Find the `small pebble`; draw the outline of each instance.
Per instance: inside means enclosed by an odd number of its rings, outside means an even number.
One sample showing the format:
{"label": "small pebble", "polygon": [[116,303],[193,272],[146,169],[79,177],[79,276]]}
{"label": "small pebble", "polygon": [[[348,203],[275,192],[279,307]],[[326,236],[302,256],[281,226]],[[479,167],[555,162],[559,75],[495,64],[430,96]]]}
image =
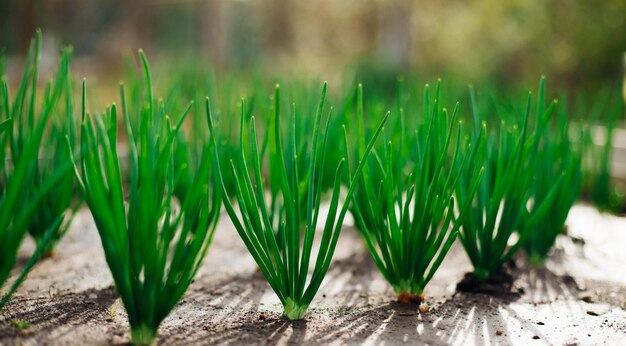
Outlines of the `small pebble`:
{"label": "small pebble", "polygon": [[577,346],[578,344],[578,343],[577,339],[570,339],[565,342],[564,346]]}
{"label": "small pebble", "polygon": [[429,305],[425,304],[420,304],[418,308],[420,312],[420,313],[425,314],[429,312],[430,310],[430,309]]}
{"label": "small pebble", "polygon": [[496,335],[499,336],[503,335],[503,330],[498,328],[497,330],[496,328]]}

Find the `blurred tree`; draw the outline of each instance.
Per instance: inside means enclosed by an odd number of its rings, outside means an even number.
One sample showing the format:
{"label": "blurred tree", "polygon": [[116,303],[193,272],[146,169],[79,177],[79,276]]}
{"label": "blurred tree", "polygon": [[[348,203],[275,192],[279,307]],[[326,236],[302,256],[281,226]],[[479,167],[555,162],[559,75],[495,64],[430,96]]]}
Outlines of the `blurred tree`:
{"label": "blurred tree", "polygon": [[539,74],[547,74],[557,87],[597,86],[620,79],[623,54],[626,48],[626,0],[590,1],[546,0],[442,0],[437,2],[418,0],[323,0],[309,1],[287,0],[133,0],[1,0],[0,5],[0,47],[5,47],[8,54],[25,53],[28,41],[36,27],[41,27],[48,37],[74,45],[77,57],[86,56],[107,65],[122,59],[111,59],[123,52],[143,47],[153,56],[200,55],[218,68],[241,68],[261,65],[273,72],[292,72],[296,69],[330,78],[340,72],[352,69],[365,73],[360,63],[378,67],[370,70],[380,75],[389,72],[391,81],[399,71],[413,70],[432,76],[453,76],[468,82],[492,81],[495,85],[533,84]]}

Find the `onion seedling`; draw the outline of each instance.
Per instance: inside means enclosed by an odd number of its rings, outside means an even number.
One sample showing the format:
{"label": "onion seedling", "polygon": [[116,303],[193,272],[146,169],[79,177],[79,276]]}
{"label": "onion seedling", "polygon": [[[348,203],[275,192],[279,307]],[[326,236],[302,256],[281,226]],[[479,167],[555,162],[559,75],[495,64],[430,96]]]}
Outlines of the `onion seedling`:
{"label": "onion seedling", "polygon": [[[62,166],[66,166],[70,161],[69,153],[66,146],[66,134],[72,143],[76,143],[76,134],[72,91],[71,87],[72,81],[69,75],[69,65],[72,53],[71,47],[62,52],[61,63],[57,83],[62,86],[65,95],[64,112],[59,112],[53,107],[47,135],[43,138],[40,152],[41,156],[38,160],[33,161],[31,181],[34,187],[42,186],[48,180],[57,173]],[[28,225],[28,231],[37,244],[47,241],[43,256],[52,256],[56,245],[69,228],[71,221],[81,203],[72,203],[75,199],[74,178],[72,170],[65,170],[63,177],[42,196],[38,206]],[[37,73],[38,65],[35,64],[32,78],[27,115],[22,114],[27,110],[20,107],[13,114],[16,132],[12,137],[11,144],[12,161],[17,162],[22,159],[23,150],[34,130],[33,122],[36,117],[35,103],[37,84]],[[52,231],[52,236],[48,240],[46,235],[50,225],[54,224],[61,216],[62,222],[58,223]],[[61,95],[55,95],[51,107],[60,102]],[[43,96],[49,98],[50,85],[46,85],[47,94]],[[62,217],[69,210],[68,217]],[[37,51],[37,62],[39,59],[39,51]]]}
{"label": "onion seedling", "polygon": [[[532,229],[545,219],[550,208],[563,181],[563,175],[551,183],[552,187],[542,200],[538,200],[530,214],[526,208],[531,195],[531,186],[535,173],[534,163],[539,141],[538,135],[542,135],[544,131],[536,131],[529,134],[528,126],[531,110],[531,98],[529,94],[527,101],[523,127],[508,127],[503,121],[499,132],[491,131],[488,136],[486,145],[482,151],[485,156],[485,173],[477,192],[473,198],[471,189],[472,171],[459,167],[461,182],[457,186],[456,195],[461,206],[471,200],[471,206],[468,212],[460,219],[462,226],[459,237],[474,268],[474,276],[481,281],[487,280],[497,270],[512,257],[529,236],[525,229]],[[544,80],[542,79],[538,98],[537,117],[538,130],[549,120],[557,103],[553,103],[545,110],[543,105],[544,93]],[[472,109],[474,114],[475,124],[481,124],[480,118],[486,116],[480,112],[472,89],[471,94]],[[520,235],[515,239],[514,234]],[[481,125],[474,125],[476,129]]]}
{"label": "onion seedling", "polygon": [[582,178],[581,163],[582,158],[580,150],[569,140],[569,120],[564,112],[560,112],[556,129],[552,129],[547,125],[540,137],[540,146],[535,156],[536,168],[535,177],[530,187],[532,192],[530,214],[544,201],[549,198],[554,184],[561,179],[560,185],[552,202],[548,207],[546,217],[535,225],[531,225],[522,232],[529,233],[523,246],[531,265],[539,265],[543,264],[558,235],[562,233],[569,211],[579,196],[581,189]]}
{"label": "onion seedling", "polygon": [[[422,301],[424,288],[434,275],[456,238],[460,224],[457,220],[463,218],[482,177],[481,159],[477,157],[477,148],[482,145],[483,135],[479,136],[474,143],[465,145],[461,139],[461,125],[457,121],[458,102],[451,116],[445,109],[440,108],[438,93],[431,110],[429,106],[429,90],[427,85],[426,90],[425,124],[403,140],[410,149],[410,160],[398,164],[396,157],[401,155],[389,140],[386,150],[381,157],[370,156],[373,163],[365,168],[357,191],[354,195],[353,214],[374,261],[384,277],[392,286],[400,301],[408,303]],[[464,203],[460,205],[455,204],[454,191],[460,181],[460,172],[450,168],[458,166],[463,171],[468,171],[468,192]],[[363,124],[362,89],[359,85],[357,113],[359,124]],[[363,127],[359,125],[360,139],[364,135]],[[452,145],[453,153],[451,162],[448,154]],[[470,162],[474,162],[477,169],[470,169]],[[468,151],[467,155],[459,155],[459,151]],[[357,146],[359,152],[363,150],[362,143]]]}
{"label": "onion seedling", "polygon": [[[612,179],[613,167],[612,157],[614,153],[613,141],[615,134],[615,130],[624,113],[622,100],[613,92],[604,91],[600,96],[594,107],[590,111],[590,117],[584,125],[582,143],[584,147],[583,173],[583,189],[593,204],[601,211],[615,213],[626,213],[626,198],[624,187]],[[600,132],[598,131],[600,124],[604,125],[604,136],[599,136]]]}
{"label": "onion seedling", "polygon": [[[0,288],[3,287],[16,261],[17,254],[33,216],[41,206],[40,202],[71,168],[69,161],[64,165],[60,166],[40,184],[33,184],[33,178],[37,176],[38,156],[43,137],[56,103],[64,89],[69,67],[69,57],[63,54],[56,79],[46,86],[46,94],[42,101],[40,117],[34,118],[35,92],[41,48],[41,32],[37,31],[36,38],[32,41],[27,56],[22,79],[13,103],[10,100],[8,82],[6,76],[2,76],[0,99],[0,115],[7,117],[0,124]],[[0,310],[5,305],[50,243],[54,233],[61,223],[64,215],[64,211],[52,216],[34,252],[16,279],[0,299]],[[9,163],[6,149],[9,143],[13,144],[12,139],[25,134],[15,127],[25,125],[14,120],[21,118],[27,98],[29,103],[28,136],[19,140],[20,145],[12,148]],[[30,90],[30,99],[26,96]]]}
{"label": "onion seedling", "polygon": [[130,183],[123,184],[117,148],[117,108],[114,104],[108,109],[104,119],[87,117],[85,113],[85,84],[83,84],[83,116],[81,146],[85,158],[75,167],[76,175],[96,224],[109,268],[128,315],[132,344],[151,344],[155,339],[159,325],[176,305],[192,281],[211,243],[220,210],[220,192],[214,189],[213,152],[207,144],[184,199],[175,202],[174,188],[185,167],[174,165],[173,154],[178,131],[191,107],[190,103],[175,126],[171,126],[169,118],[154,111],[150,70],[144,53],[139,51],[146,79],[146,97],[137,129],[130,124],[127,109],[123,110],[130,160]]}
{"label": "onion seedling", "polygon": [[[271,287],[277,295],[284,308],[284,316],[291,320],[303,319],[329,268],[349,204],[366,159],[382,129],[386,116],[378,127],[360,159],[349,186],[345,201],[339,209],[341,178],[345,164],[343,159],[336,163],[336,170],[328,214],[325,221],[320,220],[322,185],[324,174],[328,150],[329,114],[325,128],[320,127],[327,86],[324,85],[310,133],[310,145],[307,149],[309,159],[304,173],[299,171],[297,156],[288,161],[281,133],[280,99],[279,86],[275,88],[272,139],[269,145],[269,160],[262,160],[258,145],[254,115],[249,120],[249,143],[244,140],[244,127],[246,123],[242,112],[240,134],[240,151],[238,157],[230,158],[230,166],[219,170],[225,197],[228,193],[222,176],[229,174],[234,178],[237,187],[235,194],[239,206],[240,216],[230,200],[224,199],[225,207],[237,231]],[[264,165],[275,165],[271,171],[278,175],[270,179],[270,185],[278,184],[280,193],[276,201],[279,219],[277,223],[273,222],[266,198],[267,191],[262,176]],[[308,274],[313,249],[314,239],[318,224],[323,226],[320,244],[312,274]],[[290,139],[291,153],[296,153],[295,112],[293,108]],[[215,134],[208,98],[206,104],[211,133]],[[306,190],[300,189],[301,177],[305,177]],[[307,208],[301,209],[301,203],[305,203]],[[306,199],[301,197],[306,193]]]}

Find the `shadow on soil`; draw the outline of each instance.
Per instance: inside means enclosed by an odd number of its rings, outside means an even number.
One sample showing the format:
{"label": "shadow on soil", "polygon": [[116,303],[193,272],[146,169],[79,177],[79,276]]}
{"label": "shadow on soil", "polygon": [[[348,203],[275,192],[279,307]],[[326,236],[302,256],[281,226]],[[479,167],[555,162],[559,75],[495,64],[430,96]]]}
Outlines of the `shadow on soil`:
{"label": "shadow on soil", "polygon": [[[0,318],[0,339],[18,337],[28,337],[32,335],[43,335],[54,330],[59,327],[84,324],[90,321],[104,321],[110,308],[118,297],[113,286],[100,290],[92,289],[77,293],[63,294],[33,298],[24,298],[16,297],[5,307]],[[28,327],[21,330],[15,327],[12,321],[24,321],[28,323]],[[13,306],[20,306],[19,310],[13,308]],[[29,306],[28,310],[23,308]]]}
{"label": "shadow on soil", "polygon": [[[497,341],[505,342],[510,337],[504,333],[497,336],[507,323],[499,311],[500,303],[486,306],[473,302],[460,307],[456,300],[465,300],[470,297],[457,297],[443,303],[437,310],[427,314],[418,314],[416,306],[393,302],[377,307],[360,309],[355,314],[354,309],[341,309],[334,312],[331,323],[317,323],[322,317],[314,311],[303,321],[289,321],[283,317],[274,315],[262,320],[258,318],[258,314],[248,315],[237,323],[217,329],[215,324],[211,327],[205,329],[209,335],[184,338],[184,343],[198,344],[204,341],[214,344],[292,344],[296,345],[309,344],[326,344],[330,342],[356,340],[393,344],[418,341],[425,344],[445,344],[455,341],[473,338],[478,345],[490,341],[485,335],[501,338]],[[159,340],[166,344],[174,340],[163,337]]]}
{"label": "shadow on soil", "polygon": [[[159,342],[165,344],[200,344],[204,343],[219,344],[324,344],[336,341],[362,340],[377,343],[384,342],[392,344],[417,341],[421,343],[442,344],[473,338],[480,344],[491,341],[506,341],[510,337],[505,333],[506,320],[501,314],[508,303],[519,299],[520,294],[507,294],[497,297],[476,293],[458,293],[434,304],[430,312],[421,315],[417,306],[395,302],[390,294],[388,303],[367,302],[372,275],[377,270],[366,253],[355,252],[353,256],[335,262],[327,277],[328,283],[316,298],[318,302],[326,300],[325,292],[332,292],[337,284],[342,287],[341,299],[329,308],[320,308],[328,303],[314,306],[305,319],[300,321],[290,321],[276,313],[265,313],[263,308],[259,307],[260,299],[269,289],[262,274],[258,271],[235,278],[227,277],[211,282],[202,282],[202,289],[187,296],[186,300],[196,300],[194,304],[202,304],[203,315],[183,325],[165,330],[160,334]],[[195,325],[197,329],[190,329],[188,325]]]}
{"label": "shadow on soil", "polygon": [[[236,279],[240,284],[232,285],[226,280],[215,283],[214,287],[222,287],[211,293],[225,299],[240,299],[227,309],[209,304],[207,312],[204,319],[194,324],[202,328],[201,332],[189,332],[189,328],[172,329],[162,335],[159,341],[165,344],[172,343],[196,344],[207,342],[214,344],[322,344],[338,341],[358,340],[379,343],[397,344],[403,342],[416,342],[428,344],[462,343],[466,340],[473,340],[475,344],[496,343],[510,343],[517,335],[511,335],[508,329],[509,323],[514,319],[537,338],[547,340],[538,327],[538,321],[530,321],[523,318],[508,305],[514,301],[524,301],[540,303],[562,299],[570,301],[581,290],[570,276],[560,276],[544,268],[517,268],[513,285],[507,284],[511,290],[497,295],[472,292],[457,292],[451,297],[433,303],[431,311],[422,315],[416,306],[396,302],[363,304],[363,296],[369,295],[366,283],[370,281],[371,272],[376,269],[366,255],[355,254],[352,258],[337,262],[329,277],[343,273],[339,284],[347,290],[335,308],[312,308],[308,316],[302,321],[290,321],[275,313],[265,313],[258,307],[260,296],[267,288],[262,275],[258,272]],[[225,318],[229,323],[222,323],[222,318],[215,318],[216,313]],[[242,306],[242,302],[253,305],[252,309]],[[353,302],[359,302],[361,306],[355,308]],[[316,299],[324,300],[324,293]],[[237,317],[227,318],[234,312]]]}

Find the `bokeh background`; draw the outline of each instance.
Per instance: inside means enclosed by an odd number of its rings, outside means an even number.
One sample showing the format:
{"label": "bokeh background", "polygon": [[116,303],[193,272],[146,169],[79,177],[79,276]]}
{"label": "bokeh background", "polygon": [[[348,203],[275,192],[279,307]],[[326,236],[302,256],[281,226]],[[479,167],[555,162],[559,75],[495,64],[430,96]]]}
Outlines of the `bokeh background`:
{"label": "bokeh background", "polygon": [[59,48],[67,44],[74,46],[77,68],[85,75],[114,76],[123,70],[124,57],[142,47],[153,60],[167,66],[196,65],[217,70],[262,71],[275,74],[294,73],[331,80],[350,74],[382,79],[408,73],[432,77],[452,78],[468,83],[489,83],[494,86],[535,85],[540,75],[547,75],[551,85],[563,90],[594,89],[610,86],[621,89],[626,47],[626,0],[509,0],[444,0],[440,1],[354,0],[266,0],[1,0],[0,5],[0,46],[6,50],[9,67],[22,61],[30,39],[38,26],[44,32],[44,65],[47,57],[53,67]]}

